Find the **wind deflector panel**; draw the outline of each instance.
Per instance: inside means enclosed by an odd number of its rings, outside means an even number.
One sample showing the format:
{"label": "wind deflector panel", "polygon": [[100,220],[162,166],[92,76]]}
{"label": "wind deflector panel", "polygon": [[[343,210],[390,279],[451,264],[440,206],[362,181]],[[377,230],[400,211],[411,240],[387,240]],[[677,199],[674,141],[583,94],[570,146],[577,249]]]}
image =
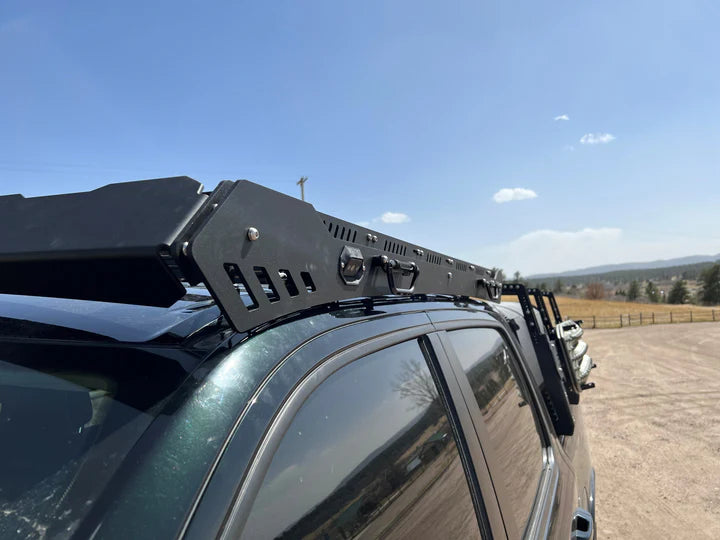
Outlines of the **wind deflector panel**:
{"label": "wind deflector panel", "polygon": [[170,178],[113,184],[88,192],[29,198],[18,195],[0,196],[0,293],[18,294],[106,301],[168,307],[184,295],[186,291],[172,270],[173,265],[166,250],[193,217],[208,196],[201,194],[202,185],[189,177]]}

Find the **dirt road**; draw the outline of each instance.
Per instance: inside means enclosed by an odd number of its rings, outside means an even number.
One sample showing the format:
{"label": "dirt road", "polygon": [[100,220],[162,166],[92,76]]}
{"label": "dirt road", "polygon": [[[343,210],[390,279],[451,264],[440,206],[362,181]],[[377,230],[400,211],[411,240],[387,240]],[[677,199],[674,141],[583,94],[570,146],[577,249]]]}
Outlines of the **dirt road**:
{"label": "dirt road", "polygon": [[597,504],[598,538],[720,538],[720,323],[698,323],[678,326],[662,326],[586,331],[585,338],[598,365],[590,377],[598,387],[584,393],[582,400],[597,477]]}

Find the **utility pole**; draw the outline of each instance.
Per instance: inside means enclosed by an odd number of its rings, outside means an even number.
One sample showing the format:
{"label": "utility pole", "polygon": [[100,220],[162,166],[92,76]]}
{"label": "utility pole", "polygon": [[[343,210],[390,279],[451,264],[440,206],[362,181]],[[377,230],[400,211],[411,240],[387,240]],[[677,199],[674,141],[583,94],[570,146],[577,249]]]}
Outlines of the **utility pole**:
{"label": "utility pole", "polygon": [[308,177],[301,177],[299,181],[296,184],[300,186],[301,192],[301,198],[304,202],[305,201],[304,192],[304,185],[305,183],[308,179]]}

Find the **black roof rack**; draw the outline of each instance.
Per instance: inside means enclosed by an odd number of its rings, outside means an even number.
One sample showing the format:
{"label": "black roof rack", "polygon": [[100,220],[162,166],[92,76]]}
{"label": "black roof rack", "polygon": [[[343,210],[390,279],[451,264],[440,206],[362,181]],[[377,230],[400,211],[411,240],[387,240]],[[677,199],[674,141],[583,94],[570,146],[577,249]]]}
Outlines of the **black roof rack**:
{"label": "black roof rack", "polygon": [[34,198],[17,195],[0,196],[0,293],[71,298],[169,307],[185,294],[185,285],[204,283],[235,330],[246,331],[272,319],[318,305],[352,298],[402,294],[444,294],[500,301],[502,287],[490,269],[456,259],[316,211],[312,205],[247,181],[223,181],[211,193],[204,193],[200,183],[186,176],[106,185],[94,191]]}

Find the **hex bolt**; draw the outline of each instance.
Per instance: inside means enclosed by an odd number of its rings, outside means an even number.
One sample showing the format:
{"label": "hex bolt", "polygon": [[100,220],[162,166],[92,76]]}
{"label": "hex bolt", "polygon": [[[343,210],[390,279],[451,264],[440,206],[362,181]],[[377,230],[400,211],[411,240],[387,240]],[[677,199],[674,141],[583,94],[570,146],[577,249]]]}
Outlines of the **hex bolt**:
{"label": "hex bolt", "polygon": [[373,235],[372,241],[375,242],[379,241],[378,240],[378,239],[377,235]]}
{"label": "hex bolt", "polygon": [[450,258],[447,258],[446,261],[447,263],[452,265],[454,262],[454,260]]}
{"label": "hex bolt", "polygon": [[373,235],[370,233],[368,233],[366,237],[368,241],[372,241],[373,239]]}
{"label": "hex bolt", "polygon": [[259,231],[254,227],[249,227],[247,230],[247,236],[250,241],[255,241],[259,239],[260,235]]}

